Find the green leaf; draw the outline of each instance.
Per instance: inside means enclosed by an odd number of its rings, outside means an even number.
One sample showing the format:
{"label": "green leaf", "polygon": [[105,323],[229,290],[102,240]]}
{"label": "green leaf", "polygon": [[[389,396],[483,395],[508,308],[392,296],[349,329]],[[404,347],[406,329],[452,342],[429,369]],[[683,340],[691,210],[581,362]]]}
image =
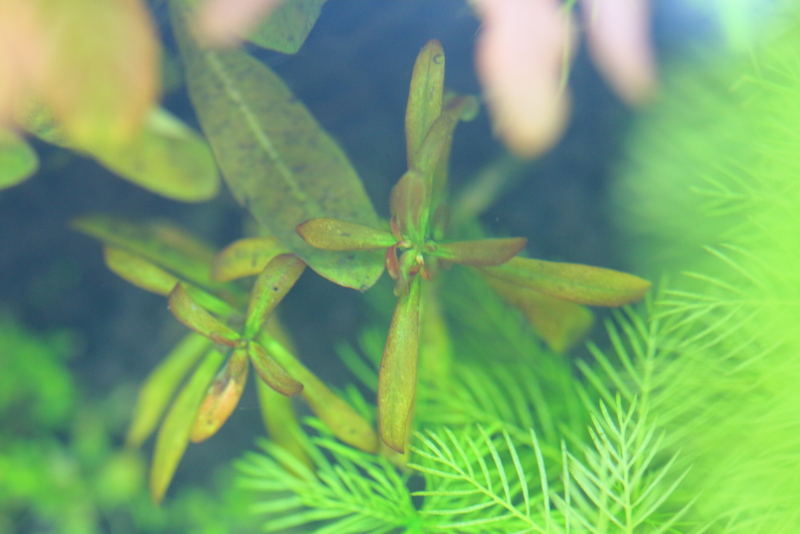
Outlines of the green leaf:
{"label": "green leaf", "polygon": [[418,168],[418,151],[431,126],[441,113],[442,107],[445,66],[445,57],[441,44],[436,40],[430,40],[418,55],[413,69],[406,111],[405,124],[408,166],[409,170]]}
{"label": "green leaf", "polygon": [[200,406],[190,434],[190,440],[195,443],[203,441],[214,435],[229,417],[237,405],[244,389],[247,377],[249,366],[247,354],[245,350],[235,350],[226,363],[219,371],[209,387],[205,397]]}
{"label": "green leaf", "polygon": [[275,256],[289,252],[274,237],[255,237],[240,239],[230,244],[215,257],[211,267],[211,275],[214,281],[225,282],[249,276],[258,275]]}
{"label": "green leaf", "polygon": [[427,227],[430,199],[429,195],[430,191],[422,175],[418,171],[410,170],[403,175],[392,190],[390,197],[390,211],[397,223],[400,233],[404,236],[420,241],[424,240]]}
{"label": "green leaf", "polygon": [[593,314],[589,309],[581,305],[523,288],[519,286],[490,276],[485,276],[487,282],[500,296],[510,304],[521,310],[530,322],[533,328],[554,352],[564,353],[585,337],[593,323]]}
{"label": "green leaf", "polygon": [[169,296],[168,304],[170,310],[179,321],[192,330],[217,343],[234,348],[239,348],[243,341],[240,335],[215,318],[203,308],[191,297],[183,284],[177,284]]}
{"label": "green leaf", "polygon": [[150,374],[140,389],[133,413],[133,419],[129,428],[126,440],[126,444],[133,447],[139,447],[150,435],[157,425],[167,404],[180,383],[192,367],[208,350],[211,346],[211,341],[195,333],[187,334]]}
{"label": "green leaf", "polygon": [[260,330],[275,308],[297,281],[305,269],[305,264],[298,258],[292,254],[282,254],[271,260],[257,278],[252,292],[245,325],[245,337],[252,339]]}
{"label": "green leaf", "polygon": [[256,45],[265,48],[288,54],[293,54],[297,52],[305,41],[319,16],[322,6],[326,0],[286,0],[278,7],[251,33],[247,36],[247,40]]}
{"label": "green leaf", "polygon": [[368,226],[341,220],[328,218],[315,218],[298,225],[296,231],[307,243],[316,248],[327,250],[341,251],[348,250],[364,250],[389,247],[395,244],[397,240],[389,231],[376,229]]}
{"label": "green leaf", "polygon": [[224,360],[224,356],[215,349],[208,353],[191,378],[181,391],[169,411],[157,435],[150,478],[150,487],[153,498],[156,503],[161,502],[189,442],[190,434],[202,400],[218,369]]}
{"label": "green leaf", "polygon": [[109,269],[123,279],[136,286],[147,291],[164,296],[168,296],[179,281],[176,277],[139,255],[116,247],[105,246],[103,250],[105,263]]}
{"label": "green leaf", "polygon": [[12,131],[0,128],[0,190],[19,184],[34,174],[38,168],[38,158],[30,145]]}
{"label": "green leaf", "polygon": [[379,427],[381,437],[388,446],[400,453],[404,452],[410,426],[415,399],[418,355],[419,351],[419,323],[420,277],[415,277],[411,284],[408,294],[399,297],[390,328],[379,371],[378,394]]}
{"label": "green leaf", "polygon": [[365,452],[376,452],[378,448],[378,437],[368,422],[346,402],[334,393],[309,370],[292,354],[274,339],[264,336],[259,341],[280,364],[286,370],[304,385],[302,394],[311,409],[338,439]]}
{"label": "green leaf", "polygon": [[551,262],[540,260],[521,258],[513,258],[506,263],[498,266],[481,268],[485,274],[513,284],[557,298],[581,304],[595,306],[619,306],[641,300],[651,286],[650,282],[629,274],[608,269],[577,264]]}
{"label": "green leaf", "polygon": [[191,40],[183,22],[180,3],[172,3],[176,32],[186,69],[189,92],[204,131],[211,143],[225,179],[235,198],[282,243],[322,276],[340,285],[365,290],[373,285],[382,272],[382,257],[379,251],[346,252],[340,253],[319,250],[307,244],[295,231],[297,225],[307,220],[320,217],[331,217],[372,226],[378,226],[378,219],[357,174],[345,155],[280,79],[267,67],[240,50],[218,51],[200,50]]}
{"label": "green leaf", "polygon": [[438,257],[459,264],[474,266],[490,266],[499,265],[508,261],[523,249],[527,240],[523,238],[496,238],[437,244],[437,248],[433,254]]}
{"label": "green leaf", "polygon": [[304,385],[289,374],[280,364],[275,361],[259,343],[251,341],[248,345],[247,353],[257,373],[263,382],[279,393],[286,396],[293,396],[298,394],[304,390]]}
{"label": "green leaf", "polygon": [[301,436],[304,435],[290,398],[278,393],[261,380],[256,380],[257,391],[262,419],[270,439],[285,450],[309,469],[313,464],[306,453]]}

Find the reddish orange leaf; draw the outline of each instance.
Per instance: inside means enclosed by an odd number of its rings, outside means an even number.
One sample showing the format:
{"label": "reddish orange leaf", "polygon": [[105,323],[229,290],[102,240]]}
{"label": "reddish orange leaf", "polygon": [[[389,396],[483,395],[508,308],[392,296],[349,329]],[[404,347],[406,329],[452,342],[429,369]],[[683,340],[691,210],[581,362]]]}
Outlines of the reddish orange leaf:
{"label": "reddish orange leaf", "polygon": [[242,343],[242,338],[234,331],[216,319],[196,302],[189,294],[184,284],[177,284],[170,294],[168,302],[169,309],[177,319],[192,330],[217,343],[231,347],[239,347]]}
{"label": "reddish orange leaf", "polygon": [[473,266],[490,266],[499,265],[508,261],[523,249],[527,240],[523,238],[497,238],[437,244],[437,248],[434,254],[439,257],[455,263]]}
{"label": "reddish orange leaf", "polygon": [[378,394],[379,429],[381,437],[388,446],[400,453],[404,452],[409,427],[411,422],[416,390],[417,364],[419,348],[419,320],[420,278],[415,278],[411,283],[409,292],[399,298],[391,324],[379,371]]}
{"label": "reddish orange leaf", "polygon": [[229,359],[213,380],[199,408],[198,413],[191,431],[190,440],[195,443],[203,441],[215,434],[228,418],[238,403],[245,386],[249,367],[246,351],[242,350],[235,350]]}
{"label": "reddish orange leaf", "polygon": [[297,233],[310,245],[318,249],[338,251],[353,250],[365,250],[390,247],[398,240],[388,230],[379,230],[368,226],[332,218],[314,218],[299,224],[296,228]]}
{"label": "reddish orange leaf", "polygon": [[303,384],[294,379],[279,363],[275,361],[259,343],[252,341],[248,344],[247,351],[251,361],[259,377],[274,390],[286,396],[293,396],[299,394],[304,388]]}
{"label": "reddish orange leaf", "polygon": [[577,264],[551,262],[540,260],[521,258],[513,258],[503,265],[481,268],[484,273],[495,278],[560,299],[593,306],[620,306],[641,300],[651,285],[648,281],[632,275],[608,269]]}
{"label": "reddish orange leaf", "polygon": [[252,339],[258,332],[280,302],[297,281],[305,269],[306,264],[296,256],[292,254],[281,254],[269,262],[257,279],[252,292],[245,325],[245,337]]}

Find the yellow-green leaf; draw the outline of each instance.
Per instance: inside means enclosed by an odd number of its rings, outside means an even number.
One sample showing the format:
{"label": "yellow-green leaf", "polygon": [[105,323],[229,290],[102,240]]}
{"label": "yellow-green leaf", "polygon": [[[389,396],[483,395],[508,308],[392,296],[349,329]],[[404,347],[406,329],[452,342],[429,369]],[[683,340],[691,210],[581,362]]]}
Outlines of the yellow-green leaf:
{"label": "yellow-green leaf", "polygon": [[326,0],[285,0],[282,4],[278,7],[252,32],[247,36],[247,40],[258,46],[289,54],[293,54],[297,52],[305,41],[319,16],[321,8]]}
{"label": "yellow-green leaf", "polygon": [[286,396],[293,396],[298,394],[304,390],[304,385],[293,377],[277,362],[270,355],[259,343],[253,341],[248,344],[247,352],[254,367],[261,380],[277,392]]}
{"label": "yellow-green leaf", "polygon": [[133,413],[133,418],[128,431],[126,441],[127,445],[138,448],[150,435],[157,425],[169,401],[185,376],[198,360],[202,356],[211,348],[211,341],[195,333],[190,333],[184,337],[150,374],[140,389]]}
{"label": "yellow-green leaf", "polygon": [[305,263],[293,254],[282,254],[271,260],[259,275],[253,288],[247,314],[245,328],[245,336],[251,340],[260,330],[275,308],[297,281],[305,269]]}
{"label": "yellow-green leaf", "polygon": [[[313,465],[307,454],[301,438],[304,435],[290,398],[278,393],[261,380],[256,381],[259,404],[263,422],[270,439],[290,453],[309,469]],[[288,464],[283,466],[292,469]]]}
{"label": "yellow-green leaf", "polygon": [[190,434],[190,440],[195,443],[204,441],[216,433],[232,413],[238,403],[245,386],[249,367],[247,353],[243,350],[234,350],[226,364],[219,371],[209,387],[205,397],[202,402]]}
{"label": "yellow-green leaf", "polygon": [[19,184],[34,174],[38,168],[38,159],[35,152],[22,138],[12,131],[0,128],[0,190]]}
{"label": "yellow-green leaf", "polygon": [[292,354],[273,338],[265,336],[259,340],[274,358],[279,362],[282,367],[303,384],[302,395],[312,410],[337,438],[346,443],[366,452],[374,453],[378,450],[379,442],[377,435],[368,422],[346,402],[334,393],[309,370]]}
{"label": "yellow-green leaf", "polygon": [[439,257],[455,263],[473,266],[488,266],[499,265],[511,259],[524,248],[527,240],[523,238],[495,238],[438,244],[434,254]]}
{"label": "yellow-green leaf", "polygon": [[322,129],[305,107],[270,69],[241,50],[213,51],[200,49],[193,43],[185,26],[185,16],[180,2],[173,2],[173,20],[186,69],[189,92],[204,131],[211,144],[225,179],[235,198],[282,243],[322,276],[340,285],[365,290],[373,285],[382,272],[382,256],[379,251],[339,252],[322,251],[307,244],[295,231],[297,225],[307,220],[320,217],[331,217],[377,227],[378,219],[357,174],[341,149]]}
{"label": "yellow-green leaf", "polygon": [[106,246],[104,250],[104,259],[107,266],[111,271],[130,283],[142,289],[159,295],[166,296],[170,293],[179,281],[176,277],[139,255],[116,247]]}
{"label": "yellow-green leaf", "polygon": [[582,305],[543,294],[489,276],[484,277],[492,288],[505,300],[510,304],[521,310],[530,322],[534,329],[554,352],[563,353],[573,347],[585,337],[593,323],[593,314],[589,309]]}
{"label": "yellow-green leaf", "polygon": [[170,310],[179,321],[192,330],[217,343],[238,348],[243,344],[241,336],[215,318],[203,308],[191,297],[183,284],[177,284],[170,294],[168,302]]}
{"label": "yellow-green leaf", "polygon": [[245,277],[258,275],[274,257],[289,252],[274,237],[255,237],[237,240],[226,247],[214,258],[211,269],[211,275],[214,280],[220,282],[225,282]]}
{"label": "yellow-green leaf", "polygon": [[552,262],[523,258],[514,258],[502,265],[482,268],[484,273],[495,278],[560,299],[591,306],[619,306],[641,300],[652,284],[634,275],[608,269],[577,264]]}
{"label": "yellow-green leaf", "polygon": [[389,247],[395,244],[397,240],[389,230],[380,230],[367,226],[342,220],[327,218],[315,218],[298,225],[296,231],[307,243],[316,248],[327,250],[341,251],[350,250],[364,250]]}
{"label": "yellow-green leaf", "polygon": [[413,414],[413,407],[415,401],[419,347],[419,327],[420,277],[416,277],[412,282],[408,293],[399,297],[390,328],[379,371],[378,392],[378,407],[380,435],[384,442],[391,448],[400,453],[404,452],[407,437]]}
{"label": "yellow-green leaf", "polygon": [[406,111],[405,123],[408,165],[409,169],[418,168],[418,151],[431,126],[441,113],[442,107],[445,66],[445,57],[441,44],[436,40],[430,40],[418,55],[413,69]]}
{"label": "yellow-green leaf", "polygon": [[224,360],[223,355],[215,350],[211,350],[178,395],[170,409],[157,435],[150,478],[150,485],[152,497],[157,504],[161,502],[189,442],[190,434],[202,400],[218,369]]}

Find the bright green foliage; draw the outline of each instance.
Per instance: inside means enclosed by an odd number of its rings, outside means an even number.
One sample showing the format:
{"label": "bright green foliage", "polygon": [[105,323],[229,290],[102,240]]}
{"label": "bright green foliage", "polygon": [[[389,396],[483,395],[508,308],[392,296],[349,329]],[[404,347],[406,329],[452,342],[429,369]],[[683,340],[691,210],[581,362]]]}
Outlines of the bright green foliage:
{"label": "bright green foliage", "polygon": [[381,274],[380,255],[375,251],[333,254],[320,251],[306,244],[294,231],[297,224],[314,217],[337,217],[368,225],[376,225],[377,217],[358,177],[343,151],[321,128],[305,107],[270,69],[241,50],[215,51],[201,50],[193,43],[184,26],[183,11],[179,2],[173,2],[173,19],[185,64],[190,95],[199,119],[216,155],[224,177],[234,195],[271,234],[322,276],[342,285],[364,291],[372,286]]}
{"label": "bright green foliage", "polygon": [[0,189],[10,187],[23,181],[32,175],[38,169],[38,159],[32,148],[14,132],[8,130],[0,129]]}
{"label": "bright green foliage", "polygon": [[284,0],[284,2],[271,13],[267,19],[260,24],[247,36],[247,40],[256,45],[288,54],[293,54],[297,52],[305,41],[312,29],[326,0]]}

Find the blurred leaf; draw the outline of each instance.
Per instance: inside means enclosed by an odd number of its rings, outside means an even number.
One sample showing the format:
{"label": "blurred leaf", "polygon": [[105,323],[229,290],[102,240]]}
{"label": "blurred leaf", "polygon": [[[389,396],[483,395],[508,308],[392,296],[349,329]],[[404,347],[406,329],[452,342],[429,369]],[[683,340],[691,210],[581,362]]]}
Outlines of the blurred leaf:
{"label": "blurred leaf", "polygon": [[240,239],[230,244],[215,257],[211,267],[211,275],[214,281],[224,282],[250,276],[258,275],[271,260],[278,255],[289,252],[274,237],[255,237]]}
{"label": "blurred leaf", "polygon": [[34,99],[29,99],[18,117],[27,131],[44,140],[56,145],[88,153],[102,164],[125,179],[143,188],[171,199],[188,202],[206,201],[216,196],[220,183],[215,161],[211,150],[202,138],[177,118],[162,108],[155,108],[148,113],[142,129],[123,144],[92,144],[72,140],[54,120],[53,116],[42,104]]}
{"label": "blurred leaf", "polygon": [[[452,143],[452,132],[440,150],[437,164],[433,172],[431,199],[431,208],[435,213],[441,206],[446,194],[450,155]],[[470,96],[463,96],[447,93],[444,97],[442,114],[453,117],[457,121],[470,121],[474,119],[481,107],[476,97]]]}
{"label": "blurred leaf", "polygon": [[150,374],[140,389],[126,441],[129,446],[138,447],[146,440],[156,427],[162,415],[165,408],[182,380],[202,355],[206,353],[211,346],[211,341],[195,333],[189,333],[181,341],[159,364]]}
{"label": "blurred leaf", "polygon": [[289,374],[280,364],[275,361],[259,343],[250,341],[247,351],[251,361],[257,373],[263,382],[279,393],[286,396],[293,396],[298,394],[304,390],[304,385]]}
{"label": "blurred leaf", "polygon": [[319,249],[340,251],[349,250],[364,250],[389,247],[395,244],[397,240],[388,230],[380,230],[367,226],[342,220],[327,218],[316,218],[297,225],[297,231],[304,240],[312,246]]}
{"label": "blurred leaf", "polygon": [[218,369],[224,360],[223,355],[215,350],[211,350],[206,356],[189,381],[183,388],[172,405],[157,435],[151,471],[150,486],[153,498],[156,503],[161,502],[189,442],[190,434],[202,400]]}
{"label": "blurred leaf", "polygon": [[629,274],[602,268],[570,263],[559,263],[523,258],[513,258],[506,263],[498,266],[481,268],[485,274],[513,284],[557,298],[581,304],[595,306],[619,306],[641,300],[651,285],[650,282]]}
{"label": "blurred leaf", "polygon": [[265,427],[271,440],[276,443],[305,465],[310,468],[312,464],[305,451],[301,437],[304,433],[300,425],[290,398],[278,393],[260,380],[256,380],[260,410]]}
{"label": "blurred leaf", "polygon": [[435,256],[460,264],[474,266],[489,266],[502,264],[511,259],[524,248],[527,240],[523,238],[498,238],[446,243],[439,243],[435,252]]}
{"label": "blurred leaf", "polygon": [[373,285],[382,272],[381,252],[366,251],[337,253],[316,249],[305,243],[295,230],[297,225],[312,218],[331,217],[377,227],[377,217],[358,177],[345,155],[279,78],[267,67],[240,50],[217,52],[198,49],[188,35],[180,3],[172,3],[173,20],[186,69],[189,92],[204,131],[211,143],[225,179],[234,195],[276,238],[321,275],[340,285],[365,290]]}
{"label": "blurred leaf", "polygon": [[552,297],[493,277],[487,276],[485,278],[491,287],[505,300],[510,304],[521,310],[528,319],[534,329],[554,352],[564,353],[584,338],[593,324],[593,315],[591,311],[582,305]]}
{"label": "blurred leaf", "polygon": [[429,195],[430,191],[422,175],[418,171],[411,170],[406,172],[394,186],[390,196],[390,213],[395,218],[401,234],[412,239],[423,240],[425,236],[430,199]]}
{"label": "blurred leaf", "polygon": [[378,450],[379,442],[376,433],[367,421],[346,402],[333,392],[278,342],[273,339],[265,337],[259,341],[284,369],[303,384],[302,395],[312,410],[338,439],[363,451],[373,453]]}
{"label": "blurred leaf", "polygon": [[379,425],[381,438],[390,447],[400,453],[404,452],[410,426],[415,399],[418,356],[419,352],[419,325],[420,277],[416,276],[412,282],[408,294],[399,297],[390,328],[379,371],[378,396]]}
{"label": "blurred leaf", "polygon": [[35,173],[38,168],[38,158],[32,148],[20,137],[12,131],[0,128],[0,189],[6,188],[19,184]]}
{"label": "blurred leaf", "polygon": [[406,111],[405,123],[408,169],[418,169],[418,151],[434,121],[441,115],[445,67],[445,56],[440,42],[436,40],[430,40],[418,55],[413,69]]}
{"label": "blurred leaf", "polygon": [[191,429],[190,440],[195,443],[203,441],[214,435],[229,417],[237,405],[245,386],[249,365],[246,350],[235,350],[223,367],[219,371],[209,387],[205,397],[200,405],[197,416]]}
{"label": "blurred leaf", "polygon": [[103,247],[105,263],[109,269],[123,279],[140,288],[159,295],[166,296],[170,293],[179,281],[176,277],[137,254],[116,247],[107,246]]}
{"label": "blurred leaf", "polygon": [[35,0],[41,22],[40,45],[46,62],[41,72],[34,73],[35,89],[71,138],[83,146],[110,146],[122,144],[135,136],[157,98],[159,48],[157,38],[145,4],[138,0],[61,0],[57,2]]}
{"label": "blurred leaf", "polygon": [[298,258],[291,254],[282,254],[271,260],[257,278],[252,291],[245,324],[245,337],[252,339],[260,330],[275,308],[294,285],[305,269],[305,264]]}
{"label": "blurred leaf", "polygon": [[319,16],[322,6],[326,0],[284,0],[255,30],[247,35],[247,40],[258,46],[289,54],[293,54],[297,52],[305,41]]}
{"label": "blurred leaf", "polygon": [[109,215],[98,214],[83,216],[75,219],[70,223],[74,229],[98,239],[105,244],[135,253],[172,273],[205,288],[225,292],[230,286],[212,281],[209,267],[214,257],[214,250],[208,245],[198,240],[181,229],[165,221],[153,221],[137,223]]}
{"label": "blurred leaf", "polygon": [[240,335],[215,318],[195,301],[189,294],[184,284],[177,284],[169,296],[169,309],[179,321],[192,330],[217,343],[237,349],[243,341]]}

